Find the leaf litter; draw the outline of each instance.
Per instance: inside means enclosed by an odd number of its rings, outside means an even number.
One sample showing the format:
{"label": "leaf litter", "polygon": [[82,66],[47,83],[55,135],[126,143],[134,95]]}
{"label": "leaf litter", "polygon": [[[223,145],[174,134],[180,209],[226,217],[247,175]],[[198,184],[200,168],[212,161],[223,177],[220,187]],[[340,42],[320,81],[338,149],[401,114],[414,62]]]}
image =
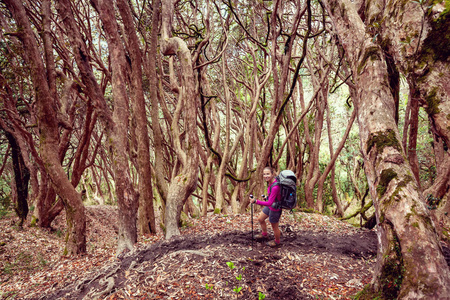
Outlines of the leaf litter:
{"label": "leaf litter", "polygon": [[[58,219],[52,232],[26,226],[21,232],[14,228],[9,218],[0,220],[3,229],[0,235],[0,255],[1,259],[0,292],[1,299],[213,299],[221,298],[264,299],[349,299],[371,281],[377,248],[375,231],[357,228],[328,216],[298,212],[292,215],[284,211],[280,224],[282,232],[282,246],[274,249],[252,239],[250,214],[234,215],[210,215],[204,218],[191,219],[188,227],[182,229],[182,234],[169,240],[164,240],[160,231],[157,235],[140,237],[134,251],[116,257],[117,227],[111,226],[117,218],[117,210],[107,206],[87,207],[88,230],[87,234],[88,254],[76,257],[64,257],[60,255],[64,247],[64,235],[54,233],[64,231],[64,216]],[[254,220],[255,233],[259,232],[255,215]],[[448,248],[444,248],[449,258]]]}

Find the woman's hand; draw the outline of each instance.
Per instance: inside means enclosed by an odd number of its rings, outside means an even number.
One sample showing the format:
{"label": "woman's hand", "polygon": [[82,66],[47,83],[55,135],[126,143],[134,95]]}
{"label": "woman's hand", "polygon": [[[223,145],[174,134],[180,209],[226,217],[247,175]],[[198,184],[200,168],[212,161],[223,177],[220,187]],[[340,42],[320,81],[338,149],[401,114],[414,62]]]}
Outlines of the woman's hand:
{"label": "woman's hand", "polygon": [[250,204],[251,202],[252,204],[256,202],[256,200],[253,195],[251,195],[249,196],[250,200]]}

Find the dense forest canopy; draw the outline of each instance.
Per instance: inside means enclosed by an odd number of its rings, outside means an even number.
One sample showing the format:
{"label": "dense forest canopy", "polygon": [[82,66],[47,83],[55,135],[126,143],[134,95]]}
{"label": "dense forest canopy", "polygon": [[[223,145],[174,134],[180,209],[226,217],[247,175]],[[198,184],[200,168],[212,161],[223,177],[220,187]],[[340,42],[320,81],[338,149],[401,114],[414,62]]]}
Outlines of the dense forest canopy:
{"label": "dense forest canopy", "polygon": [[[266,1],[198,0],[187,1],[67,0],[1,0],[0,5],[0,175],[1,211],[13,205],[21,224],[32,214],[32,223],[47,229],[64,209],[67,217],[66,254],[77,254],[86,252],[86,227],[85,204],[117,204],[119,232],[117,253],[132,249],[138,234],[155,233],[157,225],[163,228],[167,239],[178,234],[182,218],[204,216],[208,213],[244,213],[249,207],[249,194],[261,194],[264,190],[261,174],[264,167],[293,170],[299,180],[298,189],[299,207],[341,217],[370,228],[377,226],[379,241],[377,266],[370,290],[392,297],[411,298],[437,297],[449,294],[450,271],[443,257],[438,239],[448,237],[450,204],[449,197],[450,161],[448,148],[450,137],[449,1],[353,1],[321,0]],[[393,286],[388,284],[393,277],[401,279],[401,284]]]}

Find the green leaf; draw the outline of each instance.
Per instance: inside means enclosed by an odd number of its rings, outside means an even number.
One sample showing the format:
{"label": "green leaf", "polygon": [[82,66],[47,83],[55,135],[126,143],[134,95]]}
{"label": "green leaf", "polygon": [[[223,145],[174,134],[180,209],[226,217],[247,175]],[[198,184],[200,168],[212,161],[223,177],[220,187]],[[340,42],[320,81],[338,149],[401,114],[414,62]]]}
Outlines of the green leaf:
{"label": "green leaf", "polygon": [[206,284],[205,287],[207,290],[213,290],[214,286],[212,284],[210,285]]}
{"label": "green leaf", "polygon": [[226,262],[226,263],[231,270],[235,268],[234,263],[232,262]]}

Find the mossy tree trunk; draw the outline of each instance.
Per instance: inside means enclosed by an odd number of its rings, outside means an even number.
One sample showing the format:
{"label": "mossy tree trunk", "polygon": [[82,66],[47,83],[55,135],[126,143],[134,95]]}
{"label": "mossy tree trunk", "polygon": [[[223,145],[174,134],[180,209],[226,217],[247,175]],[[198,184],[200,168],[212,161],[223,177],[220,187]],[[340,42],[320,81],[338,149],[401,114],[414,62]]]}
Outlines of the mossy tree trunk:
{"label": "mossy tree trunk", "polygon": [[[448,149],[450,138],[450,106],[449,101],[450,71],[448,60],[450,53],[450,21],[448,5],[448,1],[411,1],[407,2],[397,1],[386,3],[382,1],[371,1],[359,10],[364,13],[364,20],[371,33],[383,49],[387,57],[391,57],[401,72],[405,75],[410,87],[412,97],[409,105],[417,110],[419,106],[423,107],[428,114],[431,130],[435,140],[434,144],[436,159],[437,178],[431,187],[424,191],[424,197],[432,196],[439,199],[448,197],[447,192],[450,187],[450,171],[447,167],[450,162],[450,157],[448,150],[442,151],[442,146]],[[441,205],[433,212],[437,217],[437,224],[442,224],[448,230],[450,226],[450,219],[444,216],[450,213],[445,205]],[[416,177],[418,177],[417,162],[415,155],[414,135],[416,128],[411,127],[410,139],[413,143],[410,147],[409,159]]]}
{"label": "mossy tree trunk", "polygon": [[410,87],[411,95],[412,126],[410,127],[408,156],[416,178],[418,178],[418,164],[416,151],[417,119],[417,112],[419,106],[424,108],[428,115],[430,127],[434,140],[433,146],[435,151],[437,174],[432,186],[423,191],[423,198],[439,199],[439,203],[435,210],[431,210],[439,234],[444,234],[450,230],[450,206],[446,204],[448,201],[450,185],[450,153],[448,149],[450,142],[450,69],[449,65],[450,47],[450,18],[449,1],[415,1],[405,2],[397,1],[386,4],[382,1],[372,1],[364,8],[366,16],[365,22],[367,27],[378,21],[377,42],[382,46],[388,57],[392,57],[399,69],[406,77]]}
{"label": "mossy tree trunk", "polygon": [[365,170],[377,216],[378,226],[377,231],[379,243],[376,266],[370,290],[386,299],[400,298],[405,299],[442,299],[449,295],[450,272],[440,247],[434,227],[423,201],[416,181],[401,145],[394,112],[396,105],[388,80],[388,71],[382,48],[378,45],[358,14],[354,4],[348,1],[328,0],[324,2],[340,41],[346,52],[347,59],[351,66],[359,97],[356,107],[358,111],[358,121],[360,128],[361,146],[365,161]]}
{"label": "mossy tree trunk", "polygon": [[[413,93],[412,106],[420,105],[428,114],[431,130],[435,139],[435,153],[438,157],[439,146],[444,145],[444,151],[436,162],[437,177],[433,185],[424,192],[424,197],[431,196],[438,199],[447,198],[450,187],[450,168],[446,167],[450,164],[450,154],[448,150],[450,143],[450,69],[449,65],[450,47],[450,13],[448,1],[430,1],[405,2],[397,1],[385,5],[383,1],[374,1],[365,8],[368,17],[366,23],[379,22],[379,34],[377,39],[379,43],[394,60],[406,77]],[[450,229],[450,218],[445,216],[450,213],[448,206],[442,204],[447,200],[443,199],[440,204],[434,212],[437,217],[437,224],[442,224],[444,228]]]}

